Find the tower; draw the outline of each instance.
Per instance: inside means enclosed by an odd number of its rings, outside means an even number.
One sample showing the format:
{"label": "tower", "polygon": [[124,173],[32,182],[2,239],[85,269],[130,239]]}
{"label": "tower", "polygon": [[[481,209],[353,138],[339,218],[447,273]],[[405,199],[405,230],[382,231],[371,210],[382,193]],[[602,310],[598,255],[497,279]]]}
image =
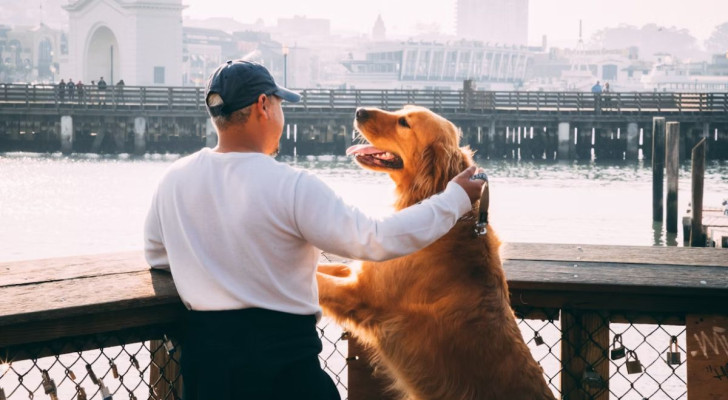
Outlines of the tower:
{"label": "tower", "polygon": [[175,86],[182,85],[182,7],[181,0],[77,0],[63,7],[69,14],[69,62],[61,67],[64,75],[77,77],[86,83],[103,77],[110,85],[122,78],[127,85],[154,85]]}
{"label": "tower", "polygon": [[386,40],[386,28],[382,19],[381,14],[379,14],[377,19],[372,30],[372,39],[375,41],[382,41]]}

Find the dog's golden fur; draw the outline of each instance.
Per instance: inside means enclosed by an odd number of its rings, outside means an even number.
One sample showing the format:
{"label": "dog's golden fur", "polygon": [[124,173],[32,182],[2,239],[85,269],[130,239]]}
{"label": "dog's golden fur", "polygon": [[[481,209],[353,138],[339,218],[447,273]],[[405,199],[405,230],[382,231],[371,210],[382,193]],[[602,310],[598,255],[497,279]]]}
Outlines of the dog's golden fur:
{"label": "dog's golden fur", "polygon": [[[421,251],[385,262],[364,262],[359,269],[345,265],[321,265],[317,274],[321,303],[325,313],[348,328],[361,341],[373,349],[375,361],[393,381],[393,388],[412,400],[438,399],[447,400],[483,399],[534,400],[554,398],[522,337],[510,305],[508,288],[499,256],[500,242],[489,225],[487,235],[476,238],[473,233],[475,219],[467,219],[458,223],[446,235]],[[459,133],[452,123],[424,108],[408,106],[394,113],[375,109],[364,109],[365,118],[357,117],[356,126],[361,133],[375,148],[397,154],[402,162],[394,167],[358,157],[359,163],[366,168],[388,173],[396,185],[396,209],[405,208],[443,190],[452,178],[473,163],[471,150],[458,147]]]}

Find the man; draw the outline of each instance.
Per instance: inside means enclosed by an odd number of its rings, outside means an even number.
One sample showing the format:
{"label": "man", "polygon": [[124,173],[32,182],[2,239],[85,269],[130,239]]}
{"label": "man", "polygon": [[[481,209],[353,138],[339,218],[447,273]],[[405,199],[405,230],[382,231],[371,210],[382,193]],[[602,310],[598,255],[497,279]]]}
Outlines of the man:
{"label": "man", "polygon": [[595,85],[593,85],[591,89],[592,93],[602,93],[602,86],[600,85],[600,81],[597,81]]}
{"label": "man", "polygon": [[102,103],[105,104],[105,92],[107,88],[107,84],[102,76],[100,79],[97,84],[97,87],[99,99],[98,104],[101,105]]}
{"label": "man", "polygon": [[315,276],[320,249],[349,258],[381,260],[398,257],[425,247],[450,230],[461,216],[471,210],[471,203],[480,196],[483,181],[471,180],[475,166],[454,177],[444,192],[382,220],[373,219],[343,202],[327,185],[313,175],[276,161],[271,155],[276,154],[284,124],[282,101],[298,102],[301,96],[277,85],[264,66],[244,61],[227,61],[212,74],[206,87],[206,104],[219,137],[217,148],[205,149],[176,161],[161,179],[145,224],[145,255],[152,268],[169,269],[183,303],[189,309],[182,359],[186,399],[300,399],[327,400],[340,398],[332,379],[322,370],[318,358],[322,345],[315,326],[321,315]]}

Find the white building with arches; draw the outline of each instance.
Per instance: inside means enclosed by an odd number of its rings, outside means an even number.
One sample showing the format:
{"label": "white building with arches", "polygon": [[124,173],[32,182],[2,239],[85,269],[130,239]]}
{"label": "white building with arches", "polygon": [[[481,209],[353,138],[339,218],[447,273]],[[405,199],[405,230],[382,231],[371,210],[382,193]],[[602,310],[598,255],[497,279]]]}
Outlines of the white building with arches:
{"label": "white building with arches", "polygon": [[123,79],[126,85],[139,85],[180,86],[182,82],[182,11],[184,7],[179,0],[76,0],[63,7],[69,14],[69,30],[68,39],[69,55],[67,63],[60,66],[64,76],[72,76],[89,83],[103,77],[108,84],[113,84]]}

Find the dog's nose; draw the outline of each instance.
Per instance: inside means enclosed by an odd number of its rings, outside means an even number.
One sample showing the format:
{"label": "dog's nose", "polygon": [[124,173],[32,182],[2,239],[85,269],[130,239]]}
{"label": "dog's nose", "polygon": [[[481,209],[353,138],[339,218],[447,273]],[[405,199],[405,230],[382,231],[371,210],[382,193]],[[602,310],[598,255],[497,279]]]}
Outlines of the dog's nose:
{"label": "dog's nose", "polygon": [[365,111],[367,110],[363,108],[358,108],[355,113],[355,117],[358,122],[363,122],[369,118],[369,112]]}

